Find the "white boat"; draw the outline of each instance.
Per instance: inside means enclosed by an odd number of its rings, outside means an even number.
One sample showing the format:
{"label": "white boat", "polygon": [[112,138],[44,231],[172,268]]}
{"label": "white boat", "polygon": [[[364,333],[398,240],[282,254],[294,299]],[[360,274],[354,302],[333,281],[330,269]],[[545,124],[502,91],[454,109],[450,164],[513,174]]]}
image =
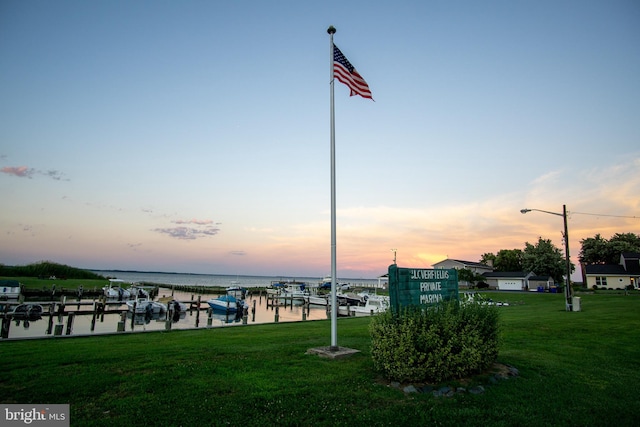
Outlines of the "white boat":
{"label": "white boat", "polygon": [[349,306],[347,305],[339,305],[337,315],[340,316],[349,316],[350,314]]}
{"label": "white boat", "polygon": [[136,314],[159,314],[163,313],[167,310],[167,306],[159,302],[153,301],[147,298],[136,298],[135,300],[127,301],[126,304],[128,308],[128,311],[132,312]]}
{"label": "white boat", "polygon": [[174,312],[178,312],[182,313],[186,312],[188,308],[186,304],[180,301],[176,300],[172,300],[168,302],[167,307],[167,308],[171,307],[172,308]]}
{"label": "white boat", "polygon": [[283,281],[272,281],[269,286],[266,287],[266,291],[268,295],[280,295],[283,291],[284,293],[284,288],[287,282]]}
{"label": "white boat", "polygon": [[244,300],[246,296],[247,290],[246,288],[239,286],[231,286],[226,288],[226,294],[232,296],[238,300]]}
{"label": "white boat", "polygon": [[124,300],[130,298],[131,294],[128,290],[123,288],[125,281],[118,279],[109,279],[109,285],[103,288],[104,294],[107,298],[113,299]]}
{"label": "white boat", "polygon": [[0,280],[0,297],[4,299],[16,299],[20,296],[21,290],[21,286],[20,282],[13,280]]}
{"label": "white boat", "polygon": [[283,292],[279,295],[285,298],[303,299],[306,297],[310,296],[310,292],[307,288],[307,284],[302,282],[290,282],[285,285]]}
{"label": "white boat", "polygon": [[370,295],[366,298],[365,306],[359,305],[354,305],[349,307],[350,315],[355,316],[366,316],[380,313],[385,312],[388,308],[390,304],[390,299],[388,296]]}
{"label": "white boat", "polygon": [[329,296],[330,295],[309,295],[304,297],[305,302],[309,304],[314,305],[325,306],[330,305]]}
{"label": "white boat", "polygon": [[208,299],[207,304],[216,312],[231,313],[235,313],[239,309],[243,307],[240,300],[231,295],[226,294],[216,298]]}

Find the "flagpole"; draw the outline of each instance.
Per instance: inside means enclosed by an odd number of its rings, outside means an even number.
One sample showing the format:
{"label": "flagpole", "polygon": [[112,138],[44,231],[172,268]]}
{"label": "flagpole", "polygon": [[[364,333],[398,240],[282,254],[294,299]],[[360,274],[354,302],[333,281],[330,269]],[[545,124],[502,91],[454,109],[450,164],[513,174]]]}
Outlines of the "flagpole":
{"label": "flagpole", "polygon": [[335,165],[335,125],[334,102],[334,52],[333,35],[337,30],[331,25],[326,31],[330,36],[330,141],[331,171],[331,350],[338,351],[337,336],[337,316],[338,308],[337,301],[336,264],[336,188]]}

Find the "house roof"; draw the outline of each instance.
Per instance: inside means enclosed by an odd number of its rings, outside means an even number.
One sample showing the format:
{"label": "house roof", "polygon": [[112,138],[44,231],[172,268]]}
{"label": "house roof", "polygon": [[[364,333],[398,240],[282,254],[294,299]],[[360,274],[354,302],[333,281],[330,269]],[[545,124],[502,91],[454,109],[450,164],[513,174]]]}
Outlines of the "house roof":
{"label": "house roof", "polygon": [[433,266],[443,263],[447,261],[451,261],[459,263],[469,267],[474,267],[488,269],[492,269],[492,267],[486,264],[481,263],[477,262],[467,261],[464,260],[450,259],[449,258],[444,260],[437,263],[433,264]]}
{"label": "house roof", "polygon": [[628,273],[636,274],[636,275],[640,274],[640,253],[632,252],[625,252],[621,254],[621,260],[620,262]]}
{"label": "house roof", "polygon": [[622,265],[604,264],[593,264],[589,265],[585,265],[585,274],[590,275],[627,275],[629,274]]}
{"label": "house roof", "polygon": [[530,272],[528,273],[526,272],[484,272],[486,273],[482,273],[482,275],[488,278],[526,278],[534,273]]}
{"label": "house roof", "polygon": [[621,256],[626,259],[640,259],[640,253],[638,252],[624,252],[620,254],[622,255]]}

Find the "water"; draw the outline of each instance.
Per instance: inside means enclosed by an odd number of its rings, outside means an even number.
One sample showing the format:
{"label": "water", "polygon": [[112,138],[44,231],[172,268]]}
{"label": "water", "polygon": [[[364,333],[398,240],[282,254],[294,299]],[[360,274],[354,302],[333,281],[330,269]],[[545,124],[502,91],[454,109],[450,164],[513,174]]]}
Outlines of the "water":
{"label": "water", "polygon": [[[106,277],[117,278],[129,283],[142,282],[169,285],[200,286],[214,286],[227,287],[233,285],[249,288],[266,287],[274,281],[285,280],[296,280],[315,285],[322,281],[322,278],[258,276],[207,275],[197,274],[103,271],[93,271]],[[184,329],[237,326],[243,324],[242,319],[229,318],[223,315],[213,315],[209,326],[207,310],[193,310],[182,314],[179,318],[170,323],[170,330]],[[63,316],[60,322],[58,317],[54,316],[52,332],[48,333],[49,319],[48,315],[38,320],[29,321],[13,320],[9,330],[9,338],[32,338],[52,336],[56,325],[62,325],[62,335],[66,335],[68,316]],[[92,314],[75,315],[70,335],[95,335],[116,333],[122,316],[118,313],[110,313],[96,320],[93,330],[91,330]],[[125,332],[135,332],[167,330],[167,323],[165,314],[149,319],[141,316],[132,318],[128,313],[124,323]],[[246,324],[275,323],[276,308],[267,305],[265,295],[261,299],[256,295],[248,299],[249,306],[256,309],[253,314],[251,309]],[[305,308],[299,303],[278,308],[278,322],[302,321]],[[374,279],[338,279],[339,284],[349,284],[354,287],[376,287],[384,283]],[[328,319],[326,307],[310,305],[306,310],[306,320]],[[197,299],[198,295],[177,290],[173,292],[173,298],[184,302]],[[90,306],[79,307],[68,297],[65,313],[81,309],[85,312],[91,310]],[[172,289],[160,287],[159,297],[172,295]],[[206,306],[206,301],[215,296],[211,295],[201,295],[202,308]],[[119,309],[127,309],[124,303]]]}
{"label": "water", "polygon": [[[130,283],[139,282],[147,282],[160,284],[198,286],[219,286],[226,287],[232,284],[249,288],[254,287],[264,287],[270,285],[272,281],[287,280],[296,280],[316,284],[323,280],[318,277],[266,276],[218,275],[172,273],[133,272],[127,271],[100,271],[94,270],[92,271],[105,277],[115,278],[123,280]],[[350,284],[355,287],[375,287],[379,285],[378,279],[343,279],[337,278],[339,284]]]}
{"label": "water", "polygon": [[[213,313],[210,326],[208,310],[189,310],[170,322],[170,330],[198,329],[216,327],[226,327],[243,325],[243,320],[232,314],[228,316]],[[62,325],[62,335],[66,335],[69,317],[65,315],[60,322],[58,316],[53,315],[53,330],[48,334],[49,322],[49,316],[45,315],[41,319],[29,321],[19,320],[12,320],[9,332],[9,338],[34,338],[52,336],[56,325]],[[75,316],[72,325],[71,335],[95,335],[116,333],[123,316],[119,313],[110,313],[96,319],[93,331],[91,329],[93,314],[79,314]],[[300,303],[278,307],[278,322],[302,321],[304,310],[306,320],[319,320],[328,318],[326,307],[312,306],[305,307]],[[167,330],[166,314],[157,315],[150,318],[143,316],[134,316],[127,312],[124,324],[125,332],[138,332]],[[247,320],[247,325],[275,322],[276,309],[272,306],[267,306],[266,296],[253,295],[247,299],[250,308]],[[197,295],[178,291],[174,291],[173,295],[175,299],[182,301],[197,300]],[[66,314],[78,309],[76,302],[68,298],[65,310]],[[172,295],[170,289],[160,288],[159,297]],[[212,295],[202,295],[201,300],[203,309]],[[92,310],[90,305],[79,308],[84,311]],[[126,309],[124,304],[118,308]],[[114,306],[110,310],[114,310],[118,307]]]}

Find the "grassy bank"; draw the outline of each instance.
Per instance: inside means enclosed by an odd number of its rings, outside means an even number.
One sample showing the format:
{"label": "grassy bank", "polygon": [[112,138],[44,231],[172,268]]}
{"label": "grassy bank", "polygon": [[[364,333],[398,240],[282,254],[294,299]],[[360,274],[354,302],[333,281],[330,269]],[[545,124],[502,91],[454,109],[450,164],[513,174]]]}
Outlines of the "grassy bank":
{"label": "grassy bank", "polygon": [[619,295],[586,295],[582,297],[583,312],[565,313],[562,294],[498,294],[493,298],[517,303],[502,309],[502,344],[499,361],[519,368],[520,376],[489,385],[481,375],[473,380],[487,385],[484,395],[462,394],[449,398],[435,398],[429,394],[407,394],[390,386],[373,371],[370,353],[369,318],[339,319],[338,326],[339,345],[358,349],[362,352],[343,360],[328,360],[305,354],[307,349],[330,344],[330,321],[319,321],[110,336],[1,342],[0,401],[4,403],[70,403],[72,425],[130,425],[144,420],[157,425],[375,425],[483,425],[507,426],[630,425],[637,424],[640,412],[637,390],[640,377],[637,366],[640,355],[640,297]]}

